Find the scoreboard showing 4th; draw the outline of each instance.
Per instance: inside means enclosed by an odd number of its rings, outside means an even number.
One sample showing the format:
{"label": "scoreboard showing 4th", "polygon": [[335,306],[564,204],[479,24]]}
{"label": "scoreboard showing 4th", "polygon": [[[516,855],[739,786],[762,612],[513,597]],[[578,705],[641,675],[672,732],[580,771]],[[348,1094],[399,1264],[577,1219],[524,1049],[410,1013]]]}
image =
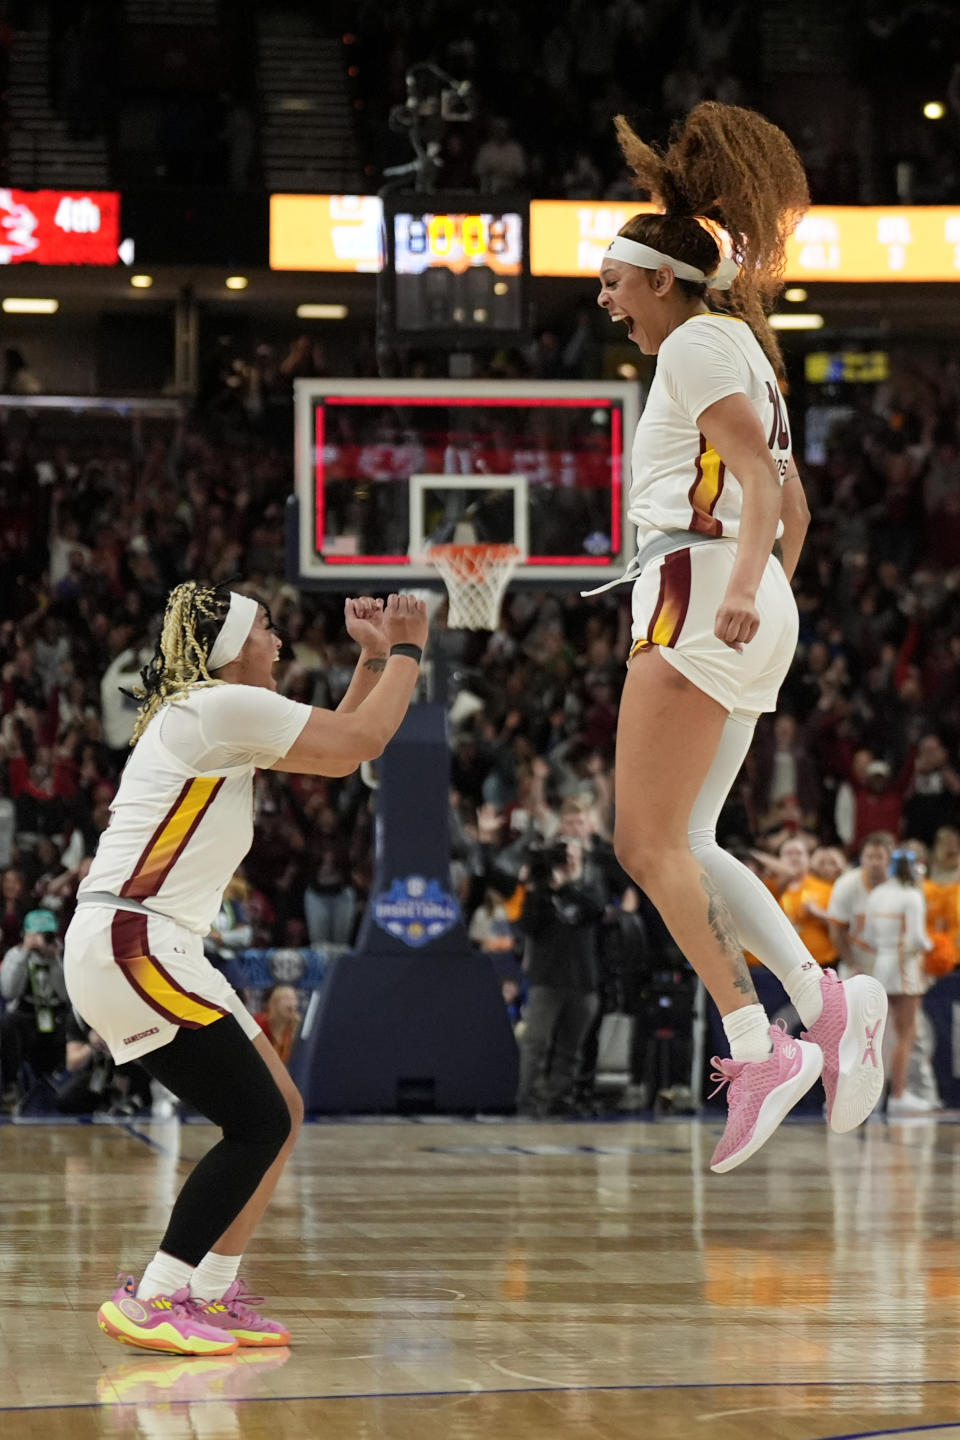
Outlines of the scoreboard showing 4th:
{"label": "scoreboard showing 4th", "polygon": [[120,196],[118,192],[67,192],[52,190],[25,191],[0,188],[0,265],[27,263],[46,265],[116,265],[122,259],[132,259],[132,255],[120,255]]}

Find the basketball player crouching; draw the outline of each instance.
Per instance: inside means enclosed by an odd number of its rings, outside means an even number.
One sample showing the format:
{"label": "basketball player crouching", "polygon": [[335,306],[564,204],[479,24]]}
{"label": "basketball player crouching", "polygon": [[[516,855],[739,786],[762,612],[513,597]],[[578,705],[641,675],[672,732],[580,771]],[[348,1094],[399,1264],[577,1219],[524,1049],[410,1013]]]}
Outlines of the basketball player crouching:
{"label": "basketball player crouching", "polygon": [[[694,108],[663,155],[644,144],[621,116],[616,123],[625,159],[664,213],[636,215],[624,225],[601,261],[599,305],[628,325],[630,339],[659,363],[635,437],[629,514],[638,527],[639,555],[624,578],[633,579],[633,640],[619,716],[616,756],[616,850],[623,867],[650,897],[719,1008],[732,1057],[713,1061],[720,1086],[728,1084],[728,1122],[710,1165],[727,1172],[755,1153],[823,1070],[829,1124],[847,1131],[867,1117],[882,1093],[881,1042],[887,1006],[881,986],[865,975],[840,983],[832,970],[821,970],[766,887],[716,842],[716,819],[746,756],[759,714],[772,711],[795,650],[799,620],[790,585],[810,518],[792,454],[789,424],[778,381],[783,362],[765,315],[779,289],[786,239],[809,202],[805,175],[787,136],[757,113],[708,101]],[[798,1042],[771,1025],[754,989],[741,947],[751,950],[780,979],[807,1030]],[[739,261],[723,260],[715,236],[697,216],[727,231]]]}
{"label": "basketball player crouching", "polygon": [[223,1354],[242,1346],[284,1345],[291,1337],[283,1325],[262,1315],[239,1275],[241,1258],[288,1159],[303,1113],[300,1097],[268,1038],[203,952],[203,937],[217,916],[225,886],[253,843],[253,777],[256,767],[338,777],[381,753],[407,712],[428,630],[425,605],[410,595],[345,601],[346,629],[362,650],[349,690],[335,713],[305,705],[277,694],[272,669],[282,647],[264,607],[245,595],[188,584],[179,585],[169,597],[156,654],[143,672],[143,699],[130,756],[65,942],[65,975],[71,1001],[84,1020],[103,1036],[118,1064],[136,1058],[149,1073],[222,1129],[222,1137],[194,1168],[178,1196],[159,1248],[138,1283],[129,1275],[98,1313],[100,1328],[123,1344],[183,1354]]}

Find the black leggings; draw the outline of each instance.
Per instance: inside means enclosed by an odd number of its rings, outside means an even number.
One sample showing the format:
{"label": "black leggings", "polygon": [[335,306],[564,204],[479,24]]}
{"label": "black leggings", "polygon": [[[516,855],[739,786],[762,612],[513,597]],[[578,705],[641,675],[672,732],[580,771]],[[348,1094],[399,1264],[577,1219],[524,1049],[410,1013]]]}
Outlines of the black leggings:
{"label": "black leggings", "polygon": [[174,1041],[140,1058],[140,1064],[155,1078],[222,1129],[223,1137],[196,1165],[180,1190],[160,1250],[195,1267],[242,1211],[291,1133],[292,1123],[287,1103],[269,1068],[232,1014],[200,1029],[180,1028]]}

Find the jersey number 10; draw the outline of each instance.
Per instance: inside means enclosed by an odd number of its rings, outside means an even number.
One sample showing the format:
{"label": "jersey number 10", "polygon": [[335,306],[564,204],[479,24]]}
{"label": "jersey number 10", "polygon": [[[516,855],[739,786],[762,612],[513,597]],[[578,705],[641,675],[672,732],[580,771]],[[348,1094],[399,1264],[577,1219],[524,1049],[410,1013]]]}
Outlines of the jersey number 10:
{"label": "jersey number 10", "polygon": [[767,381],[766,388],[773,411],[772,421],[767,443],[771,451],[775,448],[783,450],[789,446],[789,431],[781,395],[778,389]]}

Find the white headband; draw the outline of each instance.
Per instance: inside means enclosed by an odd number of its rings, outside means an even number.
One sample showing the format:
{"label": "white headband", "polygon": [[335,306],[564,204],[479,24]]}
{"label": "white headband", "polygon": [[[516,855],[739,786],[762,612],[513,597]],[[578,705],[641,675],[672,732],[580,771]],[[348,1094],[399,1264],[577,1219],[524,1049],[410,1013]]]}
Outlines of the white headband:
{"label": "white headband", "polygon": [[231,591],[228,613],[210,651],[207,661],[207,672],[218,670],[238,657],[251,631],[259,609],[258,602],[250,597]]}
{"label": "white headband", "polygon": [[711,289],[728,290],[739,272],[738,264],[733,259],[722,259],[716,271],[709,275],[693,265],[677,260],[642,243],[617,235],[605,251],[605,256],[641,268],[654,270],[662,266],[670,267],[676,277],[698,284],[705,284]]}

